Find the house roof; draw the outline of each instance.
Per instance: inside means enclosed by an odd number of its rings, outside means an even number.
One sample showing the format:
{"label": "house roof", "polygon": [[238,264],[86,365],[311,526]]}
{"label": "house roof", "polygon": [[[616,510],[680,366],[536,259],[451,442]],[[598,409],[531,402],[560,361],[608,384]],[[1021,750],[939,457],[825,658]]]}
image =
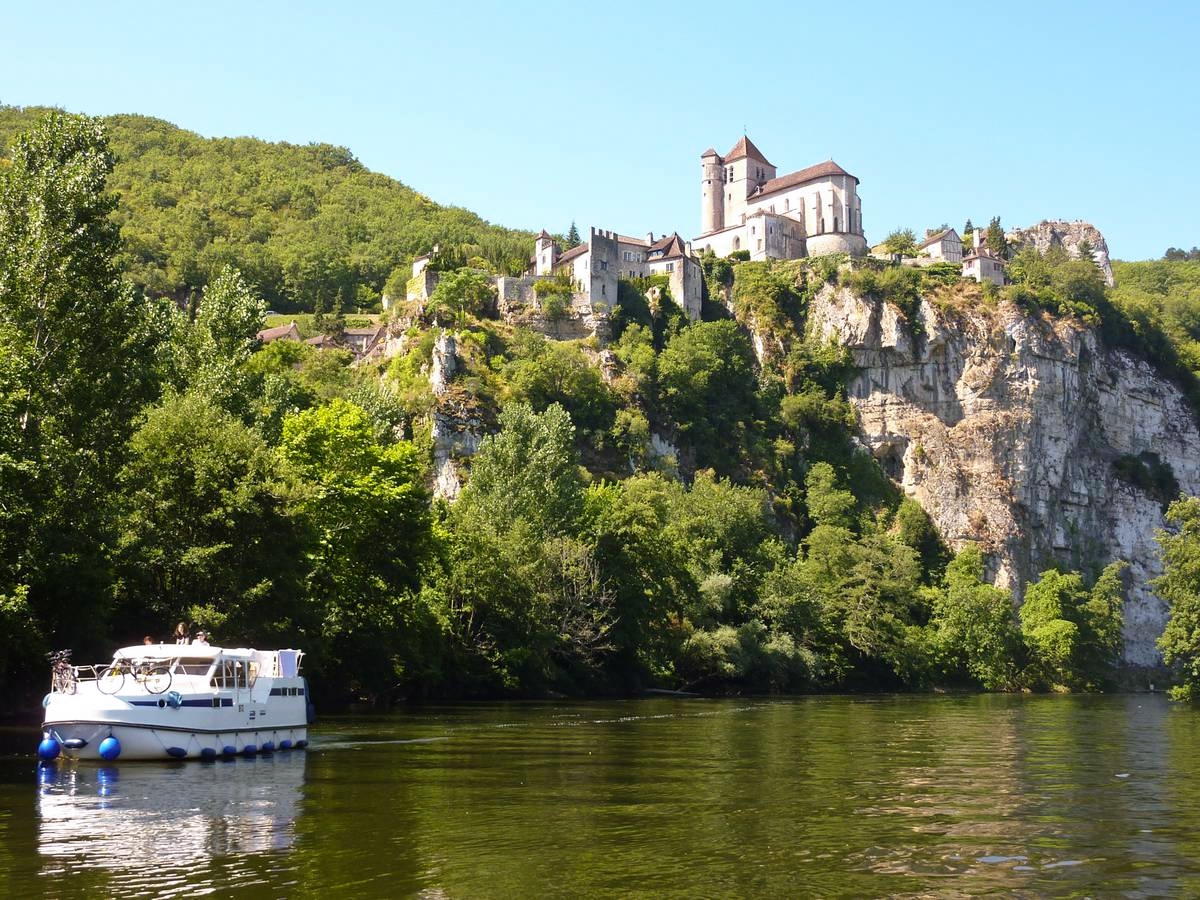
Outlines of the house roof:
{"label": "house roof", "polygon": [[556,266],[574,259],[590,250],[590,244],[584,243],[572,248],[561,254],[556,261]]}
{"label": "house roof", "polygon": [[305,340],[303,343],[318,347],[323,347],[327,345],[333,345],[335,342],[329,336],[321,334]]}
{"label": "house roof", "polygon": [[951,234],[958,238],[957,232],[953,228],[949,228],[940,231],[930,236],[922,243],[918,245],[918,249],[922,249],[939,241],[943,238]]}
{"label": "house roof", "polygon": [[709,157],[716,157],[720,158],[716,152],[711,146],[700,155],[702,159]]}
{"label": "house roof", "polygon": [[980,258],[993,260],[1003,265],[1008,262],[985,247],[984,248],[974,249],[963,258],[964,263],[971,260]]}
{"label": "house roof", "polygon": [[616,237],[618,243],[638,245],[644,247],[650,246],[650,244],[645,238],[637,238],[619,234],[617,234]]}
{"label": "house roof", "polygon": [[552,239],[550,235],[546,231],[545,229],[542,229],[537,236],[537,239]]}
{"label": "house roof", "polygon": [[256,334],[259,341],[266,343],[283,338],[294,332],[298,335],[298,329],[294,321],[291,323],[261,330]]}
{"label": "house roof", "polygon": [[764,163],[769,166],[773,166],[746,135],[745,134],[723,158],[726,163],[748,157]]}
{"label": "house roof", "polygon": [[769,180],[751,193],[750,197],[757,197],[802,184],[825,177],[838,176],[848,176],[858,183],[858,179],[849,173],[834,161],[829,160],[792,173]]}
{"label": "house roof", "polygon": [[665,236],[649,246],[649,254],[655,255],[655,259],[664,259],[680,257],[686,255],[686,244],[676,232],[669,236]]}

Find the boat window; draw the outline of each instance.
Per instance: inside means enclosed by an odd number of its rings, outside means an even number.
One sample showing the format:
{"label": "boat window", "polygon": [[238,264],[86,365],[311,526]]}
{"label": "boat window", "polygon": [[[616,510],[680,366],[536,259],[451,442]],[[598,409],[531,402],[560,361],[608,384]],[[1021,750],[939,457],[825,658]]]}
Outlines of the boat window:
{"label": "boat window", "polygon": [[223,660],[213,673],[210,684],[214,687],[222,688],[247,687],[245,662],[230,660]]}
{"label": "boat window", "polygon": [[246,664],[249,670],[249,686],[253,687],[258,676],[259,666],[257,662],[250,662]]}
{"label": "boat window", "polygon": [[195,675],[207,675],[212,665],[213,660],[204,658],[179,658],[176,662],[174,669],[174,674]]}

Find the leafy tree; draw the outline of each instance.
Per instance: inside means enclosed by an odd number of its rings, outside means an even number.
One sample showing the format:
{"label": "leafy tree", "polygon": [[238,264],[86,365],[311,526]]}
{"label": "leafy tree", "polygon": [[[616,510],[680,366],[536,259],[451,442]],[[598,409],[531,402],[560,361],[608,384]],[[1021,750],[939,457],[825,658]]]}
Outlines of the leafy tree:
{"label": "leafy tree", "polygon": [[753,354],[746,338],[732,321],[693,324],[672,337],[658,358],[657,375],[660,402],[664,411],[693,449],[700,466],[715,466],[719,471],[728,472],[736,465],[738,454],[734,448],[746,445],[757,405]]}
{"label": "leafy tree", "polygon": [[1020,612],[1021,632],[1031,658],[1030,676],[1036,684],[1095,688],[1104,679],[1119,655],[1122,614],[1122,588],[1120,577],[1125,564],[1118,562],[1107,567],[1090,594],[1084,587],[1081,576],[1074,572],[1065,574],[1053,569],[1043,572],[1038,582],[1028,586]]}
{"label": "leafy tree", "polygon": [[425,661],[414,658],[413,647],[423,645],[423,632],[440,629],[437,611],[420,590],[421,575],[434,549],[430,513],[416,447],[408,442],[381,443],[366,412],[346,400],[337,400],[299,413],[284,420],[281,450],[284,459],[307,486],[297,502],[297,510],[316,538],[307,562],[307,593],[322,619],[322,644],[327,653],[324,674],[332,686],[376,696],[406,682]]}
{"label": "leafy tree", "polygon": [[486,511],[487,519],[502,529],[520,519],[540,529],[545,534],[560,534],[568,532],[579,513],[582,503],[582,481],[574,448],[574,427],[566,410],[555,402],[538,414],[526,403],[512,403],[503,409],[499,417],[500,433],[484,438],[472,464],[471,478],[458,504],[467,512],[477,508]]}
{"label": "leafy tree", "polygon": [[972,544],[962,548],[947,567],[943,589],[934,598],[931,622],[934,633],[934,645],[942,657],[942,663],[949,675],[965,675],[988,690],[1009,690],[1017,684],[1021,646],[1010,594],[987,583],[984,579],[984,560],[978,545]]}
{"label": "leafy tree", "polygon": [[897,229],[888,234],[883,243],[884,251],[893,255],[915,256],[917,252],[917,245],[916,236],[912,229]]}
{"label": "leafy tree", "polygon": [[1200,698],[1200,497],[1180,498],[1171,504],[1166,517],[1172,528],[1158,533],[1164,572],[1153,584],[1155,590],[1170,606],[1170,615],[1165,630],[1157,642],[1166,663],[1174,668],[1180,683],[1171,690],[1176,699],[1193,701]]}
{"label": "leafy tree", "polygon": [[839,487],[836,472],[829,463],[819,462],[813,466],[805,477],[806,500],[809,516],[815,524],[845,528],[852,527],[855,501],[852,493]]}
{"label": "leafy tree", "polygon": [[132,641],[154,622],[164,632],[178,619],[202,622],[229,640],[244,642],[297,640],[310,625],[301,604],[303,542],[300,528],[288,513],[292,488],[278,472],[274,455],[258,434],[205,396],[171,394],[149,412],[130,442],[130,457],[121,474],[122,506],[118,550],[120,618],[115,624]]}
{"label": "leafy tree", "polygon": [[110,534],[110,503],[128,435],[139,407],[154,394],[156,325],[163,320],[121,280],[116,260],[120,238],[111,217],[116,200],[104,190],[114,164],[101,125],[94,120],[52,112],[15,140],[9,166],[0,170],[0,408],[6,417],[0,435],[0,585],[8,597],[19,596],[4,585],[27,585],[26,601],[48,637],[58,643],[91,648],[103,634],[106,566],[101,554]]}
{"label": "leafy tree", "polygon": [[463,269],[456,271],[442,273],[428,301],[427,309],[435,319],[445,313],[461,324],[469,317],[482,317],[493,308],[495,300],[495,287],[486,275],[470,269]]}
{"label": "leafy tree", "polygon": [[537,410],[543,410],[553,403],[558,403],[570,412],[577,427],[590,431],[607,429],[612,426],[615,414],[615,397],[599,372],[577,344],[550,340],[533,333],[525,333],[518,336],[517,356],[505,369],[514,398],[528,402]]}

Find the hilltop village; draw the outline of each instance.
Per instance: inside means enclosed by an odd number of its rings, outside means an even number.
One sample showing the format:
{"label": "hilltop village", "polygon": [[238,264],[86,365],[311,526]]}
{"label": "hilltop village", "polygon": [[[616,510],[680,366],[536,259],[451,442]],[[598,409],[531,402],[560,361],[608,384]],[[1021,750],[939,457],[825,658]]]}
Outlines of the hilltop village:
{"label": "hilltop village", "polygon": [[[783,175],[745,134],[723,156],[710,147],[700,155],[700,232],[689,240],[676,231],[639,237],[592,226],[578,241],[559,240],[543,229],[535,238],[525,271],[519,275],[489,274],[499,317],[520,322],[557,339],[608,338],[608,316],[617,302],[621,281],[651,281],[651,299],[664,292],[693,321],[700,321],[705,288],[702,260],[713,257],[737,261],[789,260],[835,256],[908,267],[958,266],[962,278],[1003,287],[1007,283],[1005,258],[988,247],[982,228],[963,235],[951,226],[927,229],[924,238],[896,251],[885,243],[871,247],[866,239],[859,179],[831,159]],[[1005,237],[1014,245],[1029,243],[1041,250],[1056,244],[1075,254],[1086,245],[1112,284],[1104,237],[1087,223],[1043,222],[1031,229],[1011,231]],[[397,350],[384,325],[343,329],[340,335],[320,335],[307,339],[309,345],[347,349],[361,362],[386,358]],[[438,245],[414,259],[403,299],[419,311],[434,294],[440,275]],[[262,330],[261,341],[302,340],[293,322]],[[382,307],[388,311],[398,299],[383,294]]]}

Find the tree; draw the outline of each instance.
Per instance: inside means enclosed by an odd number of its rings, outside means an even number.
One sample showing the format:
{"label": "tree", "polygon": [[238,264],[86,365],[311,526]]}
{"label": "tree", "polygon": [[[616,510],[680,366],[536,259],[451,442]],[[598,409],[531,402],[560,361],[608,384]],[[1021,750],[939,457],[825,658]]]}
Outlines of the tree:
{"label": "tree", "polygon": [[604,431],[613,425],[615,411],[615,397],[598,370],[575,343],[548,340],[536,334],[522,334],[515,343],[519,354],[506,368],[514,398],[528,402],[539,411],[557,402],[570,412],[573,420],[580,429]]}
{"label": "tree", "polygon": [[988,690],[1006,690],[1014,687],[1019,673],[1020,636],[1017,630],[1011,595],[984,581],[984,560],[978,545],[970,544],[959,551],[947,567],[943,587],[934,600],[931,622],[934,633],[934,645],[942,657],[942,664],[950,675],[965,674]]}
{"label": "tree", "polygon": [[1009,247],[999,216],[992,218],[986,231],[985,242],[987,249],[999,257],[1007,259],[1009,255]]}
{"label": "tree", "polygon": [[892,255],[915,256],[917,252],[917,245],[916,236],[912,229],[897,229],[888,234],[883,243],[884,251]]}
{"label": "tree", "polygon": [[52,112],[13,142],[10,166],[0,170],[0,408],[6,419],[0,437],[0,592],[10,585],[27,585],[27,602],[50,640],[93,650],[102,639],[107,575],[102,553],[111,533],[111,500],[133,420],[140,406],[156,392],[154,350],[162,318],[121,279],[117,262],[119,235],[111,217],[116,199],[104,189],[114,163],[101,125],[95,120]]}
{"label": "tree", "polygon": [[197,393],[171,394],[148,413],[130,441],[130,458],[121,473],[122,505],[117,551],[119,619],[115,624],[132,641],[154,622],[160,630],[181,619],[203,623],[233,643],[296,641],[310,626],[301,607],[303,576],[301,530],[288,512],[292,489],[278,471],[275,456],[259,435],[208,398]]}
{"label": "tree", "polygon": [[700,466],[713,466],[722,472],[729,472],[738,460],[737,446],[745,446],[757,405],[754,359],[748,340],[733,321],[695,323],[672,337],[658,358],[657,375],[660,405],[693,448]]}
{"label": "tree", "polygon": [[511,403],[503,409],[499,418],[500,432],[484,438],[473,461],[471,477],[457,505],[466,513],[477,509],[498,528],[506,528],[519,519],[526,521],[544,534],[562,534],[571,531],[582,504],[582,484],[574,442],[575,430],[569,415],[561,405],[553,403],[541,414],[525,403]]}
{"label": "tree", "polygon": [[970,240],[975,230],[975,226],[970,218],[968,218],[963,227],[962,235],[961,235],[964,242]]}
{"label": "tree", "polygon": [[1200,496],[1176,500],[1168,509],[1167,518],[1171,528],[1157,533],[1164,572],[1153,584],[1155,590],[1170,607],[1170,617],[1158,644],[1165,662],[1173,668],[1180,682],[1171,692],[1176,699],[1195,701],[1200,698]]}
{"label": "tree", "polygon": [[566,243],[568,249],[578,246],[581,242],[580,234],[577,228],[574,220],[573,219],[566,237]]}
{"label": "tree", "polygon": [[852,514],[855,506],[855,500],[852,493],[839,487],[836,472],[829,463],[820,462],[813,465],[805,477],[806,501],[809,516],[816,525],[826,525],[849,529],[853,524]]}
{"label": "tree", "polygon": [[469,317],[482,317],[492,310],[495,301],[496,291],[491,279],[485,274],[469,269],[460,270],[442,273],[428,301],[428,310],[435,320],[447,313],[457,322],[462,323]]}
{"label": "tree", "polygon": [[431,519],[417,448],[409,442],[380,443],[368,414],[347,400],[336,400],[289,417],[283,423],[282,456],[306,485],[297,502],[298,511],[315,536],[306,564],[307,593],[322,621],[325,677],[343,689],[375,696],[408,683],[414,671],[425,663],[414,648],[423,646],[422,630],[438,629],[436,614],[427,605],[428,596],[420,591],[421,576],[435,548]]}

